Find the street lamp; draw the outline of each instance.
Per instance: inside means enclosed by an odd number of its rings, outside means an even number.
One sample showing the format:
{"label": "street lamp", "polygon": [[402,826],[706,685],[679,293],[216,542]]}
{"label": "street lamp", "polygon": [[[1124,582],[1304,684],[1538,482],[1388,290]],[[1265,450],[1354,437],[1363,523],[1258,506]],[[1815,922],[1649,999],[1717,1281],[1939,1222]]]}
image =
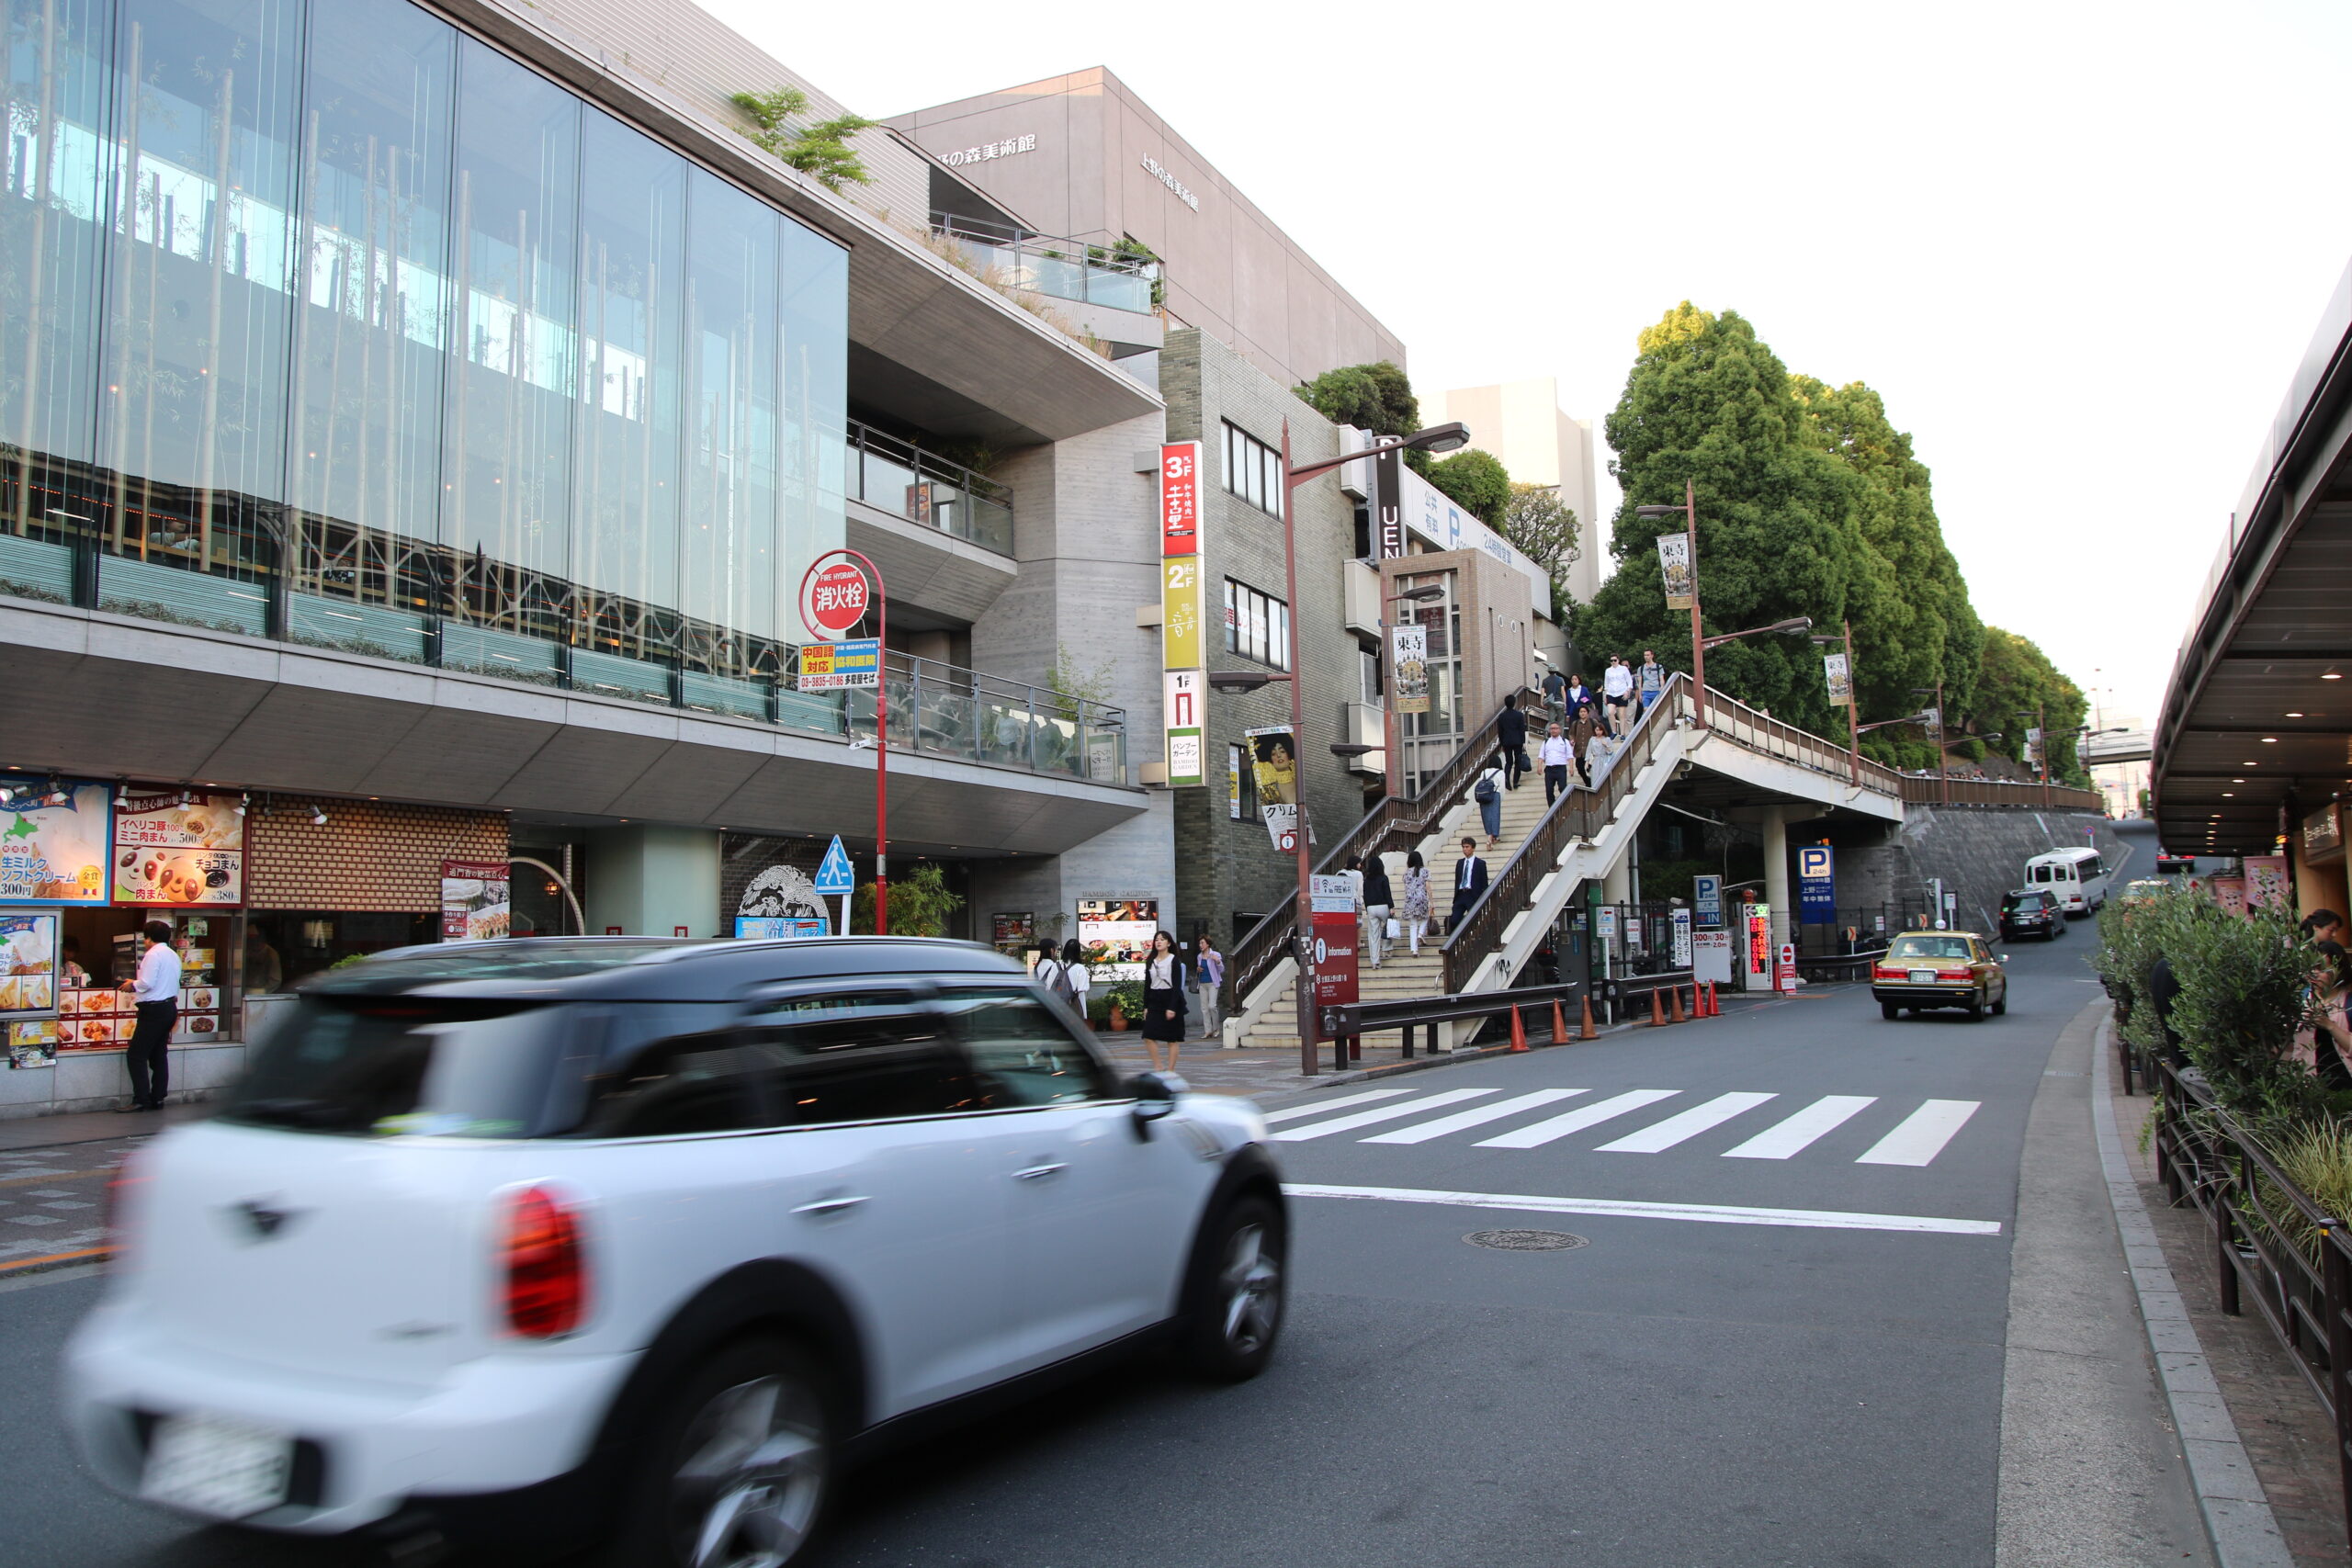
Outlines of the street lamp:
{"label": "street lamp", "polygon": [[[1294,497],[1302,484],[1354,462],[1408,448],[1442,454],[1465,446],[1471,436],[1465,424],[1456,421],[1379,442],[1363,449],[1299,466],[1292,463],[1290,431],[1286,417],[1282,424],[1280,455],[1283,477],[1282,506],[1288,619],[1288,660],[1294,744],[1304,744],[1303,682],[1296,677],[1301,666]],[[1318,1072],[1314,1001],[1312,991],[1310,864],[1303,786],[1297,805],[1299,819],[1294,843],[1296,878],[1294,948],[1297,964],[1295,995],[1302,1075],[1312,1077]],[[1249,690],[1266,683],[1261,680],[1247,686],[1221,686],[1216,673],[1208,678],[1213,688]]]}
{"label": "street lamp", "polygon": [[1948,754],[1945,750],[1947,729],[1944,714],[1943,683],[1940,678],[1933,687],[1910,689],[1909,694],[1916,696],[1935,695],[1935,701],[1933,727],[1939,759],[1939,802],[1949,804]]}
{"label": "street lamp", "polygon": [[1720,634],[1703,638],[1702,648],[1710,648],[1750,637],[1769,634],[1797,635],[1809,633],[1814,622],[1807,616],[1788,619],[1764,626],[1726,634]]}

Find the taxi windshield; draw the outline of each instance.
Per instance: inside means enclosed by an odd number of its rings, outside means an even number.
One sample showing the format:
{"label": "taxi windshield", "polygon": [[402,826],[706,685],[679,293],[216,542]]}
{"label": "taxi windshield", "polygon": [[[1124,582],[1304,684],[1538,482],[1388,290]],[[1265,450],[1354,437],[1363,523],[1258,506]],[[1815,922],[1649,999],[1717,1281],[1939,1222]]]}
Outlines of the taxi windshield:
{"label": "taxi windshield", "polygon": [[1971,957],[1970,944],[1966,937],[1945,935],[1908,935],[1897,939],[1890,952],[1890,957],[1968,961]]}

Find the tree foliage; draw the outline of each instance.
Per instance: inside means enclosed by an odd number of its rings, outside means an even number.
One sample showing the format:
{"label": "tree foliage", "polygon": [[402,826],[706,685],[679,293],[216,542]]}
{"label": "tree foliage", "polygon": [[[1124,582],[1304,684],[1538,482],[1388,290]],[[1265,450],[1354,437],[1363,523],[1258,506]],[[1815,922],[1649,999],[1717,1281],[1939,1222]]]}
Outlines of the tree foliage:
{"label": "tree foliage", "polygon": [[[966,903],[964,897],[946,886],[944,869],[934,862],[915,865],[910,874],[892,882],[889,894],[890,935],[937,936],[944,932],[948,919]],[[874,934],[874,884],[859,883],[853,897],[851,930],[854,934]]]}
{"label": "tree foliage", "polygon": [[[1612,525],[1611,547],[1620,567],[1578,621],[1578,647],[1588,661],[1647,645],[1668,650],[1687,645],[1688,620],[1666,609],[1654,539],[1678,525],[1637,517],[1640,504],[1680,504],[1686,479],[1697,487],[1698,579],[1707,631],[1726,633],[1802,615],[1834,626],[1856,596],[1887,591],[1871,558],[1857,519],[1863,486],[1859,477],[1815,437],[1784,367],[1737,313],[1704,313],[1685,300],[1643,333],[1624,392],[1604,425],[1624,499]],[[1709,683],[1809,728],[1828,734],[1831,718],[1817,649],[1804,638],[1768,636],[1723,646],[1708,657]]]}
{"label": "tree foliage", "polygon": [[1512,497],[1513,485],[1499,458],[1474,446],[1430,464],[1421,470],[1430,482],[1456,504],[1489,526],[1500,530]]}
{"label": "tree foliage", "polygon": [[792,122],[807,113],[809,99],[804,91],[786,85],[763,94],[738,92],[729,101],[752,118],[759,129],[748,138],[792,168],[809,175],[829,189],[838,193],[845,185],[872,183],[859,155],[847,145],[847,138],[877,123],[863,117],[850,114],[796,127]]}
{"label": "tree foliage", "polygon": [[1420,427],[1419,404],[1405,371],[1391,361],[1339,367],[1323,373],[1313,381],[1295,389],[1295,395],[1334,423],[1351,425],[1382,436],[1402,436]]}
{"label": "tree foliage", "polygon": [[1574,512],[1561,502],[1555,487],[1512,483],[1498,531],[1544,571],[1550,581],[1555,612],[1565,595],[1563,581],[1566,567],[1580,558],[1580,523]]}
{"label": "tree foliage", "polygon": [[2023,637],[1989,626],[1983,628],[1983,649],[1978,683],[1961,716],[1990,750],[2020,761],[2029,728],[2040,722],[2051,739],[2050,778],[2058,783],[2087,783],[2077,751],[2078,731],[2089,708],[2085,694],[2055,667],[2037,645]]}

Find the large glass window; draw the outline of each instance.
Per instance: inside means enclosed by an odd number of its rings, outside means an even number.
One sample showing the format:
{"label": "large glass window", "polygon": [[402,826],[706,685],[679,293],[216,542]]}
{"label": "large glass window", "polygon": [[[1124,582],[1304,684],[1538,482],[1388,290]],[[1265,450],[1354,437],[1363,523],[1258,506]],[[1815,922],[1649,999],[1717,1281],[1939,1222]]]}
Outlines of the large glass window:
{"label": "large glass window", "polygon": [[1228,578],[1224,589],[1227,649],[1279,669],[1289,668],[1289,608],[1284,603]]}
{"label": "large glass window", "polygon": [[1225,454],[1224,469],[1226,491],[1279,517],[1282,509],[1283,491],[1279,449],[1260,441],[1229,422],[1223,423]]}

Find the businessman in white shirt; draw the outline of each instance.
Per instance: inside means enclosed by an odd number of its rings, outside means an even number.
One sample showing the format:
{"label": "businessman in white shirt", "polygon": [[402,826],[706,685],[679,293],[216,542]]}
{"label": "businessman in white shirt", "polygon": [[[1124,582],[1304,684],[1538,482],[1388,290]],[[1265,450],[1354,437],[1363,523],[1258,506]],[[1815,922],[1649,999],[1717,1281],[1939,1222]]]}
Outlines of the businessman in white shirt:
{"label": "businessman in white shirt", "polygon": [[1558,795],[1568,792],[1568,770],[1577,761],[1573,742],[1564,735],[1561,725],[1555,722],[1549,726],[1548,734],[1542,746],[1540,754],[1544,773],[1546,805],[1551,805]]}
{"label": "businessman in white shirt", "polygon": [[137,1020],[125,1060],[130,1081],[133,1111],[160,1111],[168,1093],[168,1043],[175,1024],[182,971],[181,960],[171,943],[172,927],[166,920],[147,921],[141,931],[146,943],[134,979],[124,983],[121,989],[132,991]]}

